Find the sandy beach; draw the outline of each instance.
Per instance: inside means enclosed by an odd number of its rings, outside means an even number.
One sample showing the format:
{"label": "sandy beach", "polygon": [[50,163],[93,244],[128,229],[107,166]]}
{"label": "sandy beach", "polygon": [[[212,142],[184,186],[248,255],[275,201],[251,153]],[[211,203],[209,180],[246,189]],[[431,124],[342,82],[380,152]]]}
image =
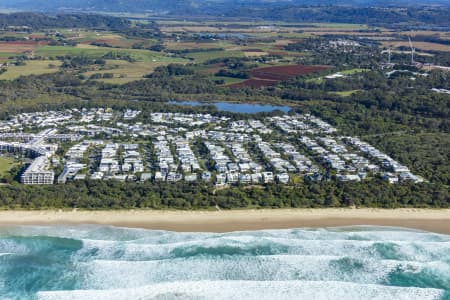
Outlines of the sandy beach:
{"label": "sandy beach", "polygon": [[156,211],[150,210],[106,211],[64,211],[60,210],[36,211],[0,211],[0,226],[17,225],[45,225],[74,224],[95,224],[186,232],[222,232],[267,229],[275,229],[309,227],[331,227],[361,225],[370,225],[404,227],[446,234],[450,234],[450,209],[433,210],[423,209],[397,209],[393,210],[377,209],[294,209],[260,210],[209,211]]}

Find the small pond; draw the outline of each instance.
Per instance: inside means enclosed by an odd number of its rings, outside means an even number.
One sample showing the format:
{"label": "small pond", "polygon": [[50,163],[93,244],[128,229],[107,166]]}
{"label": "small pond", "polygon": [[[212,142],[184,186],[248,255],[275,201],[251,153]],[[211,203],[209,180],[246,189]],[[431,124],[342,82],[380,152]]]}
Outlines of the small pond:
{"label": "small pond", "polygon": [[223,111],[237,113],[242,113],[251,114],[263,112],[271,112],[277,110],[287,113],[292,109],[287,106],[281,106],[261,104],[243,103],[216,102],[206,103],[195,101],[170,101],[169,103],[171,104],[189,106],[214,105],[219,111]]}

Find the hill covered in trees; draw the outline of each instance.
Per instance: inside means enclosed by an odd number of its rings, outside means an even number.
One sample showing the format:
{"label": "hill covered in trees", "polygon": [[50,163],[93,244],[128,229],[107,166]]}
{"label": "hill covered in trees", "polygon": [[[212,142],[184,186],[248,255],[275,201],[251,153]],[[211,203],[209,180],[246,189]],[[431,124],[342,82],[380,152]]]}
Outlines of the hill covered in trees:
{"label": "hill covered in trees", "polygon": [[371,1],[345,0],[334,1],[326,0],[315,1],[309,0],[278,1],[258,0],[253,1],[239,0],[193,0],[189,1],[177,0],[136,0],[128,1],[114,0],[110,1],[102,0],[56,0],[52,1],[38,0],[34,1],[28,0],[2,0],[0,4],[0,8],[12,9],[22,11],[57,12],[109,12],[146,13],[156,15],[166,15],[190,17],[207,16],[217,18],[228,17],[250,19],[279,20],[297,22],[328,22],[349,23],[392,24],[409,22],[417,24],[449,25],[448,15],[449,3],[444,0],[431,0],[411,3],[403,0],[392,1],[378,0]]}

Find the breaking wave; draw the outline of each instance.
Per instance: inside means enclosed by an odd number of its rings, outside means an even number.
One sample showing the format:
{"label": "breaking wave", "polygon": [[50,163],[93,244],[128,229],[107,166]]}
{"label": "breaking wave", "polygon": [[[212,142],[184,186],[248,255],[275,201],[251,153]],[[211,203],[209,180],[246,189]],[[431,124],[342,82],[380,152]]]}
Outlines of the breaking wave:
{"label": "breaking wave", "polygon": [[340,228],[273,230],[224,233],[183,233],[87,225],[83,226],[21,226],[0,229],[0,299],[184,299],[409,299],[450,299],[450,236],[425,232],[386,227],[348,227]]}

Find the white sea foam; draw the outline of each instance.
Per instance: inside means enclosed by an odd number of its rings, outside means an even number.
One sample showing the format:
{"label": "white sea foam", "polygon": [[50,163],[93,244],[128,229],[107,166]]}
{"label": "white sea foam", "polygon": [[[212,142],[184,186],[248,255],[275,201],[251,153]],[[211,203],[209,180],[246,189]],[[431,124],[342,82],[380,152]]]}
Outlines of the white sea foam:
{"label": "white sea foam", "polygon": [[180,256],[213,255],[223,249],[222,255],[259,255],[272,254],[313,255],[328,255],[339,256],[345,253],[352,253],[352,257],[363,259],[368,257],[382,259],[392,259],[416,261],[427,261],[441,259],[443,254],[447,254],[447,259],[450,259],[450,242],[413,241],[397,241],[355,240],[337,239],[333,240],[311,239],[290,239],[286,237],[257,237],[249,235],[241,235],[237,236],[214,236],[181,241],[167,242],[159,244],[153,242],[149,244],[142,240],[137,241],[108,241],[87,239],[83,239],[83,247],[79,255],[91,255],[97,259],[146,260],[155,260],[173,258]]}
{"label": "white sea foam", "polygon": [[142,300],[161,299],[214,299],[218,300],[231,299],[255,299],[259,300],[272,299],[282,300],[286,299],[313,299],[317,300],[344,299],[359,300],[357,299],[385,300],[431,300],[442,298],[443,290],[429,289],[396,287],[368,284],[359,284],[330,281],[280,281],[276,282],[262,281],[190,281],[184,282],[159,283],[137,288],[127,289],[95,290],[62,291],[54,292],[38,292],[38,300],[83,300],[98,299],[121,300],[138,299]]}
{"label": "white sea foam", "polygon": [[235,280],[278,281],[295,280],[318,281],[344,281],[365,284],[369,283],[376,284],[387,282],[390,274],[394,272],[405,274],[417,274],[424,271],[445,280],[450,280],[450,267],[446,262],[438,261],[424,263],[407,261],[367,259],[362,260],[350,258],[346,256],[321,256],[281,255],[269,256],[264,255],[260,256],[218,257],[201,257],[180,258],[161,260],[143,261],[96,260],[78,264],[79,273],[84,274],[80,285],[85,289],[107,289],[111,287],[121,288],[136,287],[157,282],[203,280]]}
{"label": "white sea foam", "polygon": [[252,237],[284,237],[288,239],[317,240],[355,239],[385,241],[437,241],[441,242],[446,241],[450,242],[450,236],[401,228],[391,227],[365,226],[356,226],[346,227],[310,229],[306,228],[299,229],[265,230],[248,232],[214,233],[184,233],[115,227],[111,226],[83,225],[76,226],[15,226],[2,228],[0,232],[0,236],[5,235],[36,236],[50,236],[79,239],[88,239],[120,241],[143,240],[150,244],[152,240],[156,243],[163,243],[165,240],[170,242],[191,240],[197,238],[209,238],[236,237],[249,235]]}
{"label": "white sea foam", "polygon": [[[96,226],[86,226],[50,227],[40,226],[8,229],[5,239],[0,237],[0,256],[2,261],[7,262],[4,274],[0,266],[0,291],[7,289],[1,285],[3,278],[25,284],[32,284],[37,278],[49,283],[45,289],[56,291],[40,292],[39,299],[251,299],[437,299],[444,291],[430,288],[435,287],[449,290],[450,282],[450,236],[391,228],[365,227],[352,228],[269,230],[252,232],[214,233],[182,233]],[[8,258],[9,253],[19,254],[20,260],[26,263],[28,259],[37,272],[28,277],[15,267],[14,257]],[[54,256],[47,272],[34,257],[52,251]],[[58,273],[58,278],[46,278],[53,275]],[[76,291],[63,291],[71,288],[80,289]],[[418,287],[431,287],[424,290]]]}

